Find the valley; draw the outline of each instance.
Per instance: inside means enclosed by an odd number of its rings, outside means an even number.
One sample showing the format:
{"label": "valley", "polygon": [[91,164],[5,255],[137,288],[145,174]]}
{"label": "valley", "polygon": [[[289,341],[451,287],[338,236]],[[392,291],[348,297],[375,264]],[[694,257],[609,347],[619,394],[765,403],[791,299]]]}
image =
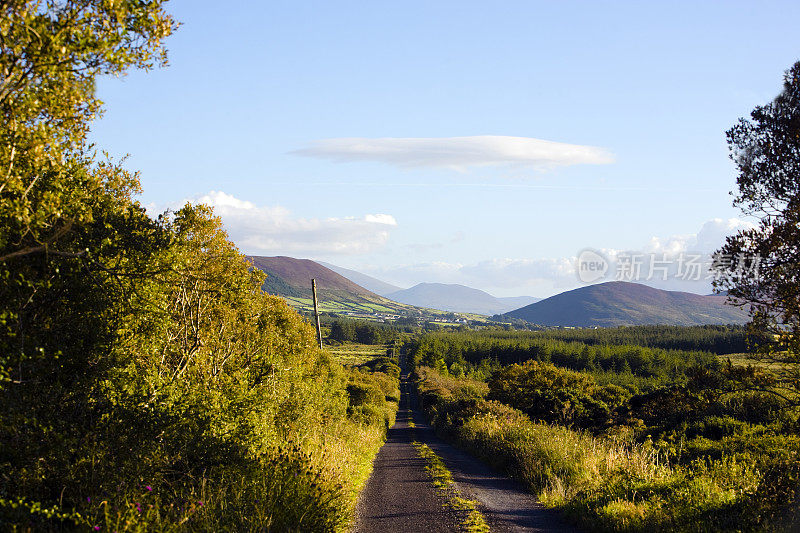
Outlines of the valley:
{"label": "valley", "polygon": [[234,2],[147,0],[0,0],[0,531],[14,533],[518,533],[791,533],[800,531],[800,60],[800,2],[684,2]]}

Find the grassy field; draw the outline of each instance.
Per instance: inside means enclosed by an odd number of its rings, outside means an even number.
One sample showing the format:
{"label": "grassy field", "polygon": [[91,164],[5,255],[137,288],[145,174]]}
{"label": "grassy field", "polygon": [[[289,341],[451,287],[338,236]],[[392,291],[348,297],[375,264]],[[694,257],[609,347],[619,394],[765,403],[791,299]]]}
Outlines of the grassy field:
{"label": "grassy field", "polygon": [[[384,299],[380,301],[374,301],[357,298],[353,299],[329,300],[321,299],[318,303],[318,309],[320,313],[332,313],[336,314],[353,313],[364,315],[378,314],[396,314],[403,315],[410,312],[419,314],[425,321],[443,317],[452,314],[448,312],[435,309],[422,308],[399,303]],[[313,302],[311,298],[281,296],[290,306],[299,311],[305,313],[313,313]],[[479,322],[487,322],[487,316],[471,313],[455,313],[459,318]],[[462,324],[456,322],[437,322],[441,326],[457,327]]]}
{"label": "grassy field", "polygon": [[349,343],[337,346],[324,346],[334,357],[336,361],[345,366],[353,366],[363,364],[377,357],[386,355],[387,346],[382,344],[381,345],[353,344]]}
{"label": "grassy field", "polygon": [[720,355],[719,357],[722,362],[727,363],[729,359],[733,366],[753,366],[765,369],[779,370],[785,367],[778,363],[771,363],[754,359],[750,354],[744,353],[737,353],[735,354]]}
{"label": "grassy field", "polygon": [[[399,308],[389,307],[380,303],[363,300],[341,301],[326,301],[324,300],[318,303],[320,312],[330,312],[339,313],[348,311],[350,312],[373,313],[392,313],[398,311]],[[285,297],[285,300],[293,307],[300,310],[309,311],[313,311],[313,301],[309,298],[305,298]]]}

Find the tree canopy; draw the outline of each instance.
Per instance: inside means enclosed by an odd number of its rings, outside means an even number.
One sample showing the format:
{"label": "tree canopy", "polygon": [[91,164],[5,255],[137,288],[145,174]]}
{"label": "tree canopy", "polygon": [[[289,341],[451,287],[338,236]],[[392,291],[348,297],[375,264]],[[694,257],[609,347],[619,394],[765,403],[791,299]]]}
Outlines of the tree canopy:
{"label": "tree canopy", "polygon": [[[0,0],[0,523],[13,529],[45,531],[82,530],[125,531],[340,530],[349,518],[353,489],[382,440],[391,407],[382,394],[353,407],[344,370],[316,347],[313,329],[283,301],[260,291],[264,278],[233,245],[209,206],[190,205],[152,219],[135,198],[140,180],[119,162],[97,157],[86,139],[90,124],[103,110],[95,91],[97,77],[165,64],[164,39],[177,27],[159,0]],[[369,389],[392,380],[365,372],[357,378]]]}
{"label": "tree canopy", "polygon": [[734,202],[747,214],[757,217],[757,226],[730,237],[718,252],[717,268],[720,275],[715,287],[726,291],[734,302],[751,306],[752,321],[751,330],[757,343],[756,357],[773,365],[776,381],[772,390],[797,404],[800,391],[800,61],[785,73],[783,90],[771,103],[754,108],[749,119],[742,119],[726,133],[732,157],[738,170],[737,185]]}

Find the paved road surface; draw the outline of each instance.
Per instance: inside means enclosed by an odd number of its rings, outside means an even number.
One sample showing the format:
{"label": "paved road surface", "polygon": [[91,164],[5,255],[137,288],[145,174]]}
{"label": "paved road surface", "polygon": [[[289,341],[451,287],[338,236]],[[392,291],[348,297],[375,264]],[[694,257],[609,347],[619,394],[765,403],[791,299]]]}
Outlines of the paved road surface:
{"label": "paved road surface", "polygon": [[427,532],[445,532],[458,531],[458,517],[447,505],[446,499],[438,493],[425,469],[425,463],[411,443],[416,439],[418,430],[410,426],[412,411],[408,408],[409,398],[407,391],[408,384],[404,381],[401,385],[401,400],[396,423],[388,432],[387,440],[377,455],[373,465],[373,472],[360,496],[357,508],[357,519],[354,531],[358,533]]}
{"label": "paved road surface", "polygon": [[[478,501],[480,509],[490,526],[492,532],[520,532],[573,533],[575,529],[563,523],[559,516],[541,505],[517,483],[495,472],[479,461],[439,439],[425,422],[421,414],[410,409],[410,383],[404,379],[401,384],[401,402],[396,424],[389,432],[387,440],[376,458],[372,475],[360,497],[357,508],[357,519],[354,531],[358,533],[405,533],[458,531],[458,518],[448,507],[442,496],[437,492],[424,468],[425,464],[411,444],[415,439],[428,445],[440,456],[452,473],[458,489],[464,497]],[[409,422],[413,420],[416,428],[411,429]]]}

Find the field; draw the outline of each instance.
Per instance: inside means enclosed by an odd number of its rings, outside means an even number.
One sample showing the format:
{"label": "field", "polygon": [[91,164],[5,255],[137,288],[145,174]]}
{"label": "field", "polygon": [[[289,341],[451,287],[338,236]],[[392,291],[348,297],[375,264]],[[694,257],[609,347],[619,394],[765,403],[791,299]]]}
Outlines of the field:
{"label": "field", "polygon": [[331,353],[336,361],[343,365],[350,366],[354,366],[361,365],[377,357],[385,356],[387,349],[387,345],[371,345],[365,344],[348,343],[339,345],[329,345],[324,348]]}
{"label": "field", "polygon": [[[427,334],[405,347],[417,364],[417,385],[423,408],[441,436],[525,483],[547,505],[559,510],[590,531],[725,531],[794,530],[800,523],[796,485],[800,469],[800,441],[797,405],[771,392],[770,368],[748,366],[745,354],[722,355],[651,347],[667,340],[692,349],[709,343],[708,333],[685,327],[682,331],[653,328],[622,332],[611,330],[568,334],[569,339],[510,332],[480,331]],[[721,328],[713,333],[715,346],[732,346],[740,331]],[[608,340],[639,337],[643,346],[608,344]]]}
{"label": "field", "polygon": [[[318,308],[319,312],[335,313],[346,313],[344,312],[373,314],[376,313],[385,313],[390,314],[404,310],[406,306],[399,304],[395,307],[390,307],[382,303],[369,301],[364,299],[355,299],[351,300],[323,300],[318,302]],[[313,312],[313,300],[310,298],[285,297],[287,303],[298,310],[308,312]]]}
{"label": "field", "polygon": [[[350,297],[338,295],[335,299],[318,299],[318,311],[325,314],[370,320],[383,320],[392,321],[392,316],[407,316],[416,318],[420,323],[435,322],[438,327],[460,327],[465,321],[475,324],[492,324],[486,316],[473,313],[452,313],[434,309],[420,308],[383,299],[376,301],[358,297]],[[288,304],[301,313],[308,315],[314,312],[313,299],[293,296],[281,296]],[[463,321],[456,323],[455,318]]]}

